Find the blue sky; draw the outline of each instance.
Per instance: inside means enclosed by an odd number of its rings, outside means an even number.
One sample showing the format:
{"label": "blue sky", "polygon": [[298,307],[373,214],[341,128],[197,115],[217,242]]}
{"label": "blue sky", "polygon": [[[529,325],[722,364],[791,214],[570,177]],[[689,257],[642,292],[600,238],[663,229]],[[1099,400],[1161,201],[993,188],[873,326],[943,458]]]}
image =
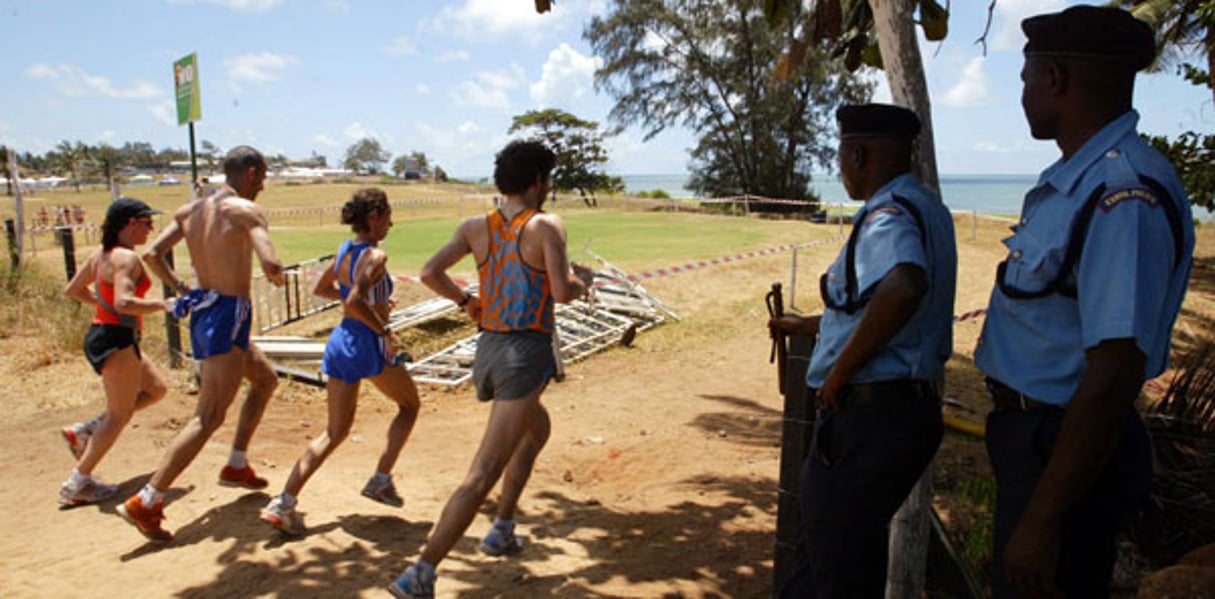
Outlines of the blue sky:
{"label": "blue sky", "polygon": [[[187,147],[187,130],[175,123],[171,62],[191,52],[198,52],[203,119],[196,124],[197,138],[225,148],[247,143],[268,153],[303,159],[315,151],[336,164],[353,141],[371,135],[395,155],[419,149],[453,175],[480,176],[491,171],[492,154],[505,143],[511,117],[534,108],[556,107],[588,119],[605,121],[612,100],[593,91],[593,72],[599,62],[580,35],[585,21],[607,9],[605,0],[558,0],[552,14],[535,15],[533,0],[366,1],[354,0],[125,0],[121,2],[0,0],[0,142],[23,151],[43,153],[64,139],[89,143],[147,141],[158,147]],[[1061,0],[998,0],[986,55],[972,42],[982,34],[988,1],[954,0],[950,35],[943,44],[922,44],[932,100],[940,171],[948,174],[1037,172],[1058,156],[1053,143],[1031,140],[1019,107],[1020,18],[1072,4]],[[1215,129],[1215,112],[1210,95],[1170,74],[1140,76],[1136,96],[1142,131],[1158,133]],[[693,137],[686,131],[669,131],[643,144],[640,130],[628,130],[609,142],[612,174],[684,173]],[[876,99],[890,98],[882,83]]]}

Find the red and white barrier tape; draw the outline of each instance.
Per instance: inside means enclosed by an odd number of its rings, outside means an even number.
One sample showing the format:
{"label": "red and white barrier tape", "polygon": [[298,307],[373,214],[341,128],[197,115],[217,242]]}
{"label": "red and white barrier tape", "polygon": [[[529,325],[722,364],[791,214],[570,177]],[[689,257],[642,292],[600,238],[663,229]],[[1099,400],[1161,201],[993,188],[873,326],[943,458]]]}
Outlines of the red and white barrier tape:
{"label": "red and white barrier tape", "polygon": [[730,263],[748,259],[777,254],[795,249],[807,248],[837,242],[843,240],[844,236],[833,236],[833,237],[801,244],[787,244],[759,250],[744,252],[715,259],[692,262],[629,275],[628,279],[633,282],[697,270],[707,267]]}
{"label": "red and white barrier tape", "polygon": [[986,315],[987,311],[986,307],[958,314],[953,317],[953,322],[961,322],[977,318]]}

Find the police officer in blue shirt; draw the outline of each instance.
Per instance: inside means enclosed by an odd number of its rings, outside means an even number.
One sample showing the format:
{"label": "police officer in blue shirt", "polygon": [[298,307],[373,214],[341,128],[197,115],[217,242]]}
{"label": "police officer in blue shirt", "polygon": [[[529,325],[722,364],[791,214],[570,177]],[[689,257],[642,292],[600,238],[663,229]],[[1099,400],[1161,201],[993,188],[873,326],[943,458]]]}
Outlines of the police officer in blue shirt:
{"label": "police officer in blue shirt", "polygon": [[987,420],[987,446],[997,483],[994,586],[997,596],[1097,597],[1109,595],[1117,534],[1146,499],[1151,479],[1151,442],[1133,405],[1144,380],[1161,374],[1167,364],[1171,333],[1187,284],[1195,240],[1186,192],[1169,162],[1138,137],[1132,96],[1135,74],[1154,60],[1155,47],[1151,28],[1120,9],[1076,6],[1058,13],[1039,15],[1021,22],[1025,35],[1022,106],[1034,138],[1055,140],[1063,156],[1042,173],[1037,184],[1025,196],[1021,219],[1005,242],[1010,252],[1000,268],[975,356],[995,405]]}
{"label": "police officer in blue shirt", "polygon": [[952,318],[956,279],[956,251],[952,218],[937,194],[921,185],[910,172],[913,143],[920,131],[920,122],[912,111],[891,105],[870,104],[841,107],[838,111],[840,173],[850,197],[866,201],[854,217],[848,244],[819,282],[825,309],[821,316],[787,315],[768,324],[791,333],[818,336],[807,373],[807,384],[820,403],[813,441],[802,472],[799,556],[781,597],[882,597],[885,593],[889,521],[935,454],[943,433],[940,397],[945,362],[952,353]]}

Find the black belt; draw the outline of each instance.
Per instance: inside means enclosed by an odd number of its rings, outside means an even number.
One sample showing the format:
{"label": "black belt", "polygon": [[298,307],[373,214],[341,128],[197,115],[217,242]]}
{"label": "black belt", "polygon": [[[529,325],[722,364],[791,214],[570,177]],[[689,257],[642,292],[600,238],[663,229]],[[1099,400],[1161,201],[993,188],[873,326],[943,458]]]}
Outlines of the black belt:
{"label": "black belt", "polygon": [[838,397],[842,403],[863,404],[878,398],[889,398],[893,394],[911,388],[917,390],[922,397],[929,398],[934,396],[931,385],[928,381],[913,379],[897,379],[891,380],[867,383],[851,384],[841,387]]}
{"label": "black belt", "polygon": [[1006,385],[989,377],[985,379],[986,388],[993,401],[994,406],[997,411],[1016,411],[1025,412],[1039,410],[1061,410],[1062,406],[1057,405],[1033,399]]}

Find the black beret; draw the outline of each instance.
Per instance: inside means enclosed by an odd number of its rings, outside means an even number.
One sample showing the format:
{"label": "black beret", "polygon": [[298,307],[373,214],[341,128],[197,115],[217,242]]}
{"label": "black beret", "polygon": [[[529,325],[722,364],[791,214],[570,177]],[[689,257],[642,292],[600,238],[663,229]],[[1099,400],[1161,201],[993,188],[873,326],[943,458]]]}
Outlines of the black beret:
{"label": "black beret", "polygon": [[862,104],[860,105],[845,105],[836,110],[836,116],[839,126],[839,134],[841,138],[853,136],[875,136],[914,139],[921,132],[921,123],[915,113],[906,108],[885,104]]}
{"label": "black beret", "polygon": [[1023,51],[1026,56],[1058,56],[1122,62],[1136,71],[1144,69],[1154,61],[1156,50],[1153,32],[1149,25],[1137,19],[1128,12],[1118,8],[1077,5],[1060,12],[1033,16],[1022,21],[1021,26],[1028,39]]}

